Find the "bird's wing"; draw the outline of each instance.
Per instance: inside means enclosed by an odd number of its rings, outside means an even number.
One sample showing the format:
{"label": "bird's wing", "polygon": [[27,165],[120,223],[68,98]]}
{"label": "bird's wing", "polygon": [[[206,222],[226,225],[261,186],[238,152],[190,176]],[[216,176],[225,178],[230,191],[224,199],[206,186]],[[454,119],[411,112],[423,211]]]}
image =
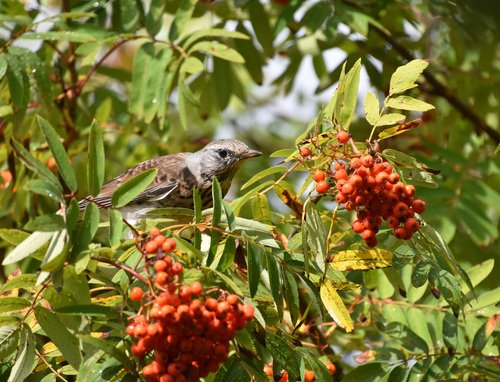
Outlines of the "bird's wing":
{"label": "bird's wing", "polygon": [[178,182],[180,171],[185,165],[185,153],[178,153],[152,159],[141,163],[109,181],[101,190],[101,192],[94,198],[88,197],[79,202],[80,209],[84,208],[91,199],[100,207],[108,208],[112,206],[111,200],[113,194],[119,186],[128,180],[137,175],[152,168],[158,168],[157,175],[148,187],[131,202],[132,203],[147,201],[157,201],[165,198],[178,187]]}

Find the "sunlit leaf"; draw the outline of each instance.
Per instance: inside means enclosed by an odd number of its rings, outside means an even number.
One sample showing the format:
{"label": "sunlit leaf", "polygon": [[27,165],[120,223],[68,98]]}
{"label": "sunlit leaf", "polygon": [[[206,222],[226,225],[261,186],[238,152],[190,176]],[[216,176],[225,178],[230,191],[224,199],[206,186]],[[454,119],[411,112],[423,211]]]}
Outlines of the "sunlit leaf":
{"label": "sunlit leaf", "polygon": [[415,82],[424,70],[430,63],[426,60],[420,59],[416,59],[411,61],[407,64],[397,68],[391,78],[390,84],[389,95],[400,93],[415,87],[418,85]]}
{"label": "sunlit leaf", "polygon": [[88,147],[88,162],[87,175],[89,192],[95,197],[100,191],[104,182],[105,170],[105,164],[104,147],[101,127],[94,121],[90,129]]}
{"label": "sunlit leaf", "polygon": [[379,119],[378,118],[375,125],[378,126],[382,126],[393,125],[397,123],[403,123],[406,118],[403,114],[393,113],[388,113],[390,114],[386,114],[382,115]]}
{"label": "sunlit leaf", "polygon": [[206,53],[211,55],[231,62],[238,63],[244,63],[244,58],[235,50],[221,43],[210,42],[206,41],[203,41],[196,44],[190,49],[189,53],[200,52]]}
{"label": "sunlit leaf", "polygon": [[393,256],[391,252],[380,249],[371,249],[367,250],[351,250],[336,252],[330,265],[334,269],[342,271],[351,270],[362,270],[384,268],[391,266]]}
{"label": "sunlit leaf", "polygon": [[21,335],[19,343],[20,345],[19,349],[17,353],[15,362],[12,368],[7,382],[16,382],[25,380],[29,376],[36,365],[35,360],[35,343],[32,332],[28,325],[24,324],[21,331]]}
{"label": "sunlit leaf", "polygon": [[353,322],[345,305],[331,281],[327,279],[320,287],[320,293],[321,299],[326,308],[328,312],[338,325],[342,328],[346,330],[346,332],[352,332],[354,328]]}
{"label": "sunlit leaf", "polygon": [[29,256],[36,251],[45,245],[48,241],[52,239],[54,232],[34,232],[6,256],[1,265],[6,265],[14,263],[20,261]]}
{"label": "sunlit leaf", "polygon": [[434,109],[434,106],[430,104],[412,97],[406,96],[399,96],[394,98],[390,98],[385,104],[385,106],[401,110],[420,111],[426,111]]}
{"label": "sunlit leaf", "polygon": [[181,0],[176,10],[175,14],[175,18],[171,24],[168,36],[169,40],[172,41],[177,40],[185,31],[186,25],[190,20],[196,4],[198,2],[194,0]]}
{"label": "sunlit leaf", "polygon": [[379,116],[380,107],[379,102],[377,98],[373,93],[368,91],[366,95],[364,107],[365,116],[367,121],[372,125],[376,125],[375,124]]}

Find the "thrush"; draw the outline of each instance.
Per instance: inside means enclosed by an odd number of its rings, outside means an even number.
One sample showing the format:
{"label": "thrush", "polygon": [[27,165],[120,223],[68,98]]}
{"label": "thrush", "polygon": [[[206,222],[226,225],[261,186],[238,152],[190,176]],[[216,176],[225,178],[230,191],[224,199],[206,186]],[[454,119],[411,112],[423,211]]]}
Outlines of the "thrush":
{"label": "thrush", "polygon": [[157,168],[157,175],[149,186],[126,206],[121,209],[123,216],[128,222],[135,222],[153,209],[171,207],[193,208],[193,189],[197,188],[200,194],[203,208],[210,208],[212,204],[212,179],[217,178],[220,184],[223,196],[228,192],[233,178],[243,162],[247,159],[263,155],[259,151],[253,150],[242,142],[232,139],[221,139],[213,141],[197,152],[172,154],[148,160],[139,164],[114,178],[104,186],[96,197],[88,197],[79,202],[80,210],[92,201],[100,208],[110,208],[113,193],[120,185],[136,175],[152,168]]}

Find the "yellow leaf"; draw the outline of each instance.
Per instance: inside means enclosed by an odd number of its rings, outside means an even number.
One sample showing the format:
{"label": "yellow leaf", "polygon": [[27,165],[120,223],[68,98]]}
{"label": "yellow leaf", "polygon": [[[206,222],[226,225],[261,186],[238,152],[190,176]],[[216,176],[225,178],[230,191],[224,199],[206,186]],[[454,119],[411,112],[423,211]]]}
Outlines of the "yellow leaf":
{"label": "yellow leaf", "polygon": [[352,270],[364,270],[385,268],[392,265],[392,253],[388,251],[379,249],[371,249],[369,250],[347,250],[336,253],[330,265],[333,269],[341,271]]}
{"label": "yellow leaf", "polygon": [[352,332],[354,328],[353,322],[345,305],[336,290],[334,286],[330,280],[326,280],[320,287],[320,296],[322,301],[328,312],[337,324],[348,332]]}

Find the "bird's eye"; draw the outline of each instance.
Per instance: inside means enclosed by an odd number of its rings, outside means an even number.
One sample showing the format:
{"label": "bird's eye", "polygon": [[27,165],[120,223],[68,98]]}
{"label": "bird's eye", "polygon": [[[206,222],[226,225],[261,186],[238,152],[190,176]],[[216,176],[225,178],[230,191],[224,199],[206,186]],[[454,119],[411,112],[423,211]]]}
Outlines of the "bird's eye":
{"label": "bird's eye", "polygon": [[219,150],[218,153],[221,158],[223,158],[227,157],[228,153],[226,149],[225,151],[223,148],[223,150]]}

